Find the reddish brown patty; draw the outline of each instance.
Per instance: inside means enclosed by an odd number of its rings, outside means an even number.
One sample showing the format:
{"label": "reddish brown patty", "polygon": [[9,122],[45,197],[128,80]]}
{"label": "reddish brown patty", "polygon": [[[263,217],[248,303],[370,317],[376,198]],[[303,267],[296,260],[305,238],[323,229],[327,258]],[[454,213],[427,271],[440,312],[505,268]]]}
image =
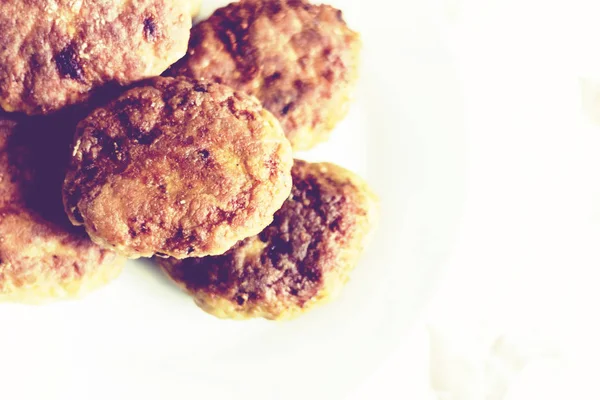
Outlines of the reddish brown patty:
{"label": "reddish brown patty", "polygon": [[291,187],[290,171],[292,164],[291,148],[276,119],[253,98],[223,85],[196,81],[185,78],[157,78],[124,93],[120,98],[94,111],[78,125],[71,166],[64,183],[64,203],[72,223],[84,226],[94,241],[131,257],[148,256],[159,254],[178,258],[222,254],[238,241],[259,232],[272,221],[273,215],[288,195]]}
{"label": "reddish brown patty", "polygon": [[9,117],[0,112],[0,300],[39,301],[56,297],[77,296],[105,283],[118,275],[125,261],[112,252],[98,247],[89,239],[84,230],[71,225],[62,207],[60,188],[65,171],[73,128],[68,116],[62,115],[58,118],[19,118]]}
{"label": "reddish brown patty", "polygon": [[194,296],[200,307],[218,316],[232,318],[264,317],[276,319],[290,317],[329,297],[333,297],[347,278],[350,271],[355,265],[374,221],[375,199],[362,179],[340,167],[328,163],[312,164],[297,159],[292,170],[294,183],[291,195],[274,217],[274,222],[258,235],[242,241],[222,256],[180,260],[168,259],[159,261],[171,278]]}
{"label": "reddish brown patty", "polygon": [[345,116],[357,75],[360,44],[358,35],[347,27],[339,10],[326,5],[314,5],[300,0],[247,0],[233,3],[216,11],[213,15],[193,28],[187,55],[167,73],[174,75],[184,75],[197,78],[205,78],[224,83],[256,96],[280,121],[294,149],[299,150],[307,149],[328,138],[330,130]]}
{"label": "reddish brown patty", "polygon": [[29,114],[45,114],[85,99],[91,90],[110,82],[125,84],[144,78],[158,75],[184,55],[191,25],[189,4],[184,0],[94,1],[48,0],[2,0],[0,6],[0,107],[7,111],[23,111]]}

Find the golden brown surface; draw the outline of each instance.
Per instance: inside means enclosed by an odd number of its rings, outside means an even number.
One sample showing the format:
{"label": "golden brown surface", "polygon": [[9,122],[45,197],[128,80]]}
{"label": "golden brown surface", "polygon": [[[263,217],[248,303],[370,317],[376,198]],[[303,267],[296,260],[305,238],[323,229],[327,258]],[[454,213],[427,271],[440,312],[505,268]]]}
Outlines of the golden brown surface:
{"label": "golden brown surface", "polygon": [[299,0],[247,0],[234,3],[217,10],[210,18],[193,28],[187,55],[166,73],[173,75],[184,75],[196,78],[204,78],[224,83],[256,96],[280,121],[295,150],[305,150],[327,139],[334,126],[346,115],[352,90],[356,81],[360,46],[359,35],[347,27],[340,11],[326,5],[315,5]]}
{"label": "golden brown surface", "polygon": [[290,193],[292,159],[291,148],[276,119],[262,107],[257,100],[223,85],[195,81],[184,78],[157,78],[137,88],[132,89],[105,107],[96,110],[78,125],[71,166],[64,183],[64,204],[72,223],[79,225],[83,224],[94,241],[133,258],[158,254],[179,258],[221,254],[240,240],[258,233],[272,221],[273,215]]}
{"label": "golden brown surface", "polygon": [[294,317],[310,308],[335,296],[347,280],[361,253],[366,239],[374,223],[377,200],[363,180],[354,174],[338,166],[327,163],[311,164],[297,159],[291,173],[294,183],[290,197],[275,215],[273,223],[258,235],[242,241],[223,255],[215,257],[193,258],[184,260],[166,259],[157,260],[165,271],[173,280],[194,297],[198,305],[206,311],[219,317],[240,319],[258,317],[277,319]]}
{"label": "golden brown surface", "polygon": [[92,1],[70,0],[2,0],[0,5],[0,107],[7,111],[23,111],[29,114],[45,114],[85,99],[91,90],[109,82],[116,82],[123,85],[144,78],[158,75],[184,55],[191,25],[190,5],[187,0],[100,0]]}
{"label": "golden brown surface", "polygon": [[31,302],[36,302],[58,297],[78,296],[106,283],[119,274],[125,261],[114,253],[100,248],[92,242],[82,229],[73,227],[68,220],[62,207],[60,187],[68,157],[68,122],[58,123],[45,119],[13,119],[0,112],[0,300]]}

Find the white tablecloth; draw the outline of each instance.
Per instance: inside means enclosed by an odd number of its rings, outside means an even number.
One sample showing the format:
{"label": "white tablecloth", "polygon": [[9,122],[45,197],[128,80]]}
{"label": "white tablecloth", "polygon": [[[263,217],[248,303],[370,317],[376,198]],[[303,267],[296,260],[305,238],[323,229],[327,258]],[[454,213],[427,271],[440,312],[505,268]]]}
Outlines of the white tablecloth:
{"label": "white tablecloth", "polygon": [[434,298],[416,325],[386,362],[354,395],[355,399],[374,398],[489,400],[544,399],[599,399],[600,393],[596,383],[600,357],[598,310],[600,303],[600,127],[600,32],[598,25],[599,5],[585,2],[571,2],[561,5],[535,1],[491,1],[449,0],[440,2],[444,33],[454,52],[465,98],[467,137],[467,195],[454,253],[446,260],[445,271]]}

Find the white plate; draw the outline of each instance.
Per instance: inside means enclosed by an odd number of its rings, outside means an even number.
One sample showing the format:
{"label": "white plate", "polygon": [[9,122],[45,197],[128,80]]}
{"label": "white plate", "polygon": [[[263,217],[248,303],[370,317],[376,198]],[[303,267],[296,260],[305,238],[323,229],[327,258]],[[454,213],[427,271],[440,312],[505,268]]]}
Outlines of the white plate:
{"label": "white plate", "polygon": [[[339,1],[333,3],[343,9],[350,25],[364,34],[364,66],[357,101],[348,117],[334,133],[331,141],[302,157],[337,162],[365,176],[382,199],[381,222],[371,246],[339,300],[288,323],[276,323],[260,320],[245,322],[222,321],[202,312],[148,262],[133,262],[116,282],[81,300],[55,303],[45,306],[1,305],[0,310],[0,391],[10,399],[108,399],[253,398],[267,399],[318,398],[335,399],[350,391],[394,347],[426,299],[450,246],[460,212],[463,189],[463,163],[462,110],[459,86],[439,28],[442,10],[435,7],[435,0],[389,2]],[[225,2],[205,0],[204,14]]]}

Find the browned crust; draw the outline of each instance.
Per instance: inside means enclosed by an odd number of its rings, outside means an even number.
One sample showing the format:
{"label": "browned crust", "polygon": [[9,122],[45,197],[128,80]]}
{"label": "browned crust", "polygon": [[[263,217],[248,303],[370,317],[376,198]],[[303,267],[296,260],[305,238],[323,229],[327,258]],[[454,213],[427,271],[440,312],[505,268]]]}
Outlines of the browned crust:
{"label": "browned crust", "polygon": [[148,256],[158,253],[179,258],[221,254],[240,240],[257,233],[270,223],[273,215],[288,195],[291,187],[290,169],[293,163],[290,146],[277,121],[253,98],[222,85],[181,78],[156,78],[143,86],[132,89],[105,107],[96,110],[78,125],[71,166],[64,183],[64,204],[72,223],[79,225],[83,224],[93,240],[131,257]]}
{"label": "browned crust", "polygon": [[183,0],[86,1],[59,0],[50,2],[46,0],[8,0],[0,2],[0,97],[0,106],[7,111],[23,111],[30,114],[45,114],[85,99],[91,90],[108,82],[126,84],[144,78],[158,75],[174,62],[184,55],[191,25],[189,4]]}
{"label": "browned crust", "polygon": [[343,20],[341,11],[326,5],[314,5],[300,0],[247,0],[233,3],[216,11],[213,15],[193,28],[187,55],[167,73],[215,80],[256,96],[280,121],[295,150],[305,150],[328,138],[330,130],[345,116],[350,98],[357,76],[360,43],[358,34],[349,29]]}
{"label": "browned crust", "polygon": [[[0,300],[35,302],[57,297],[77,296],[106,283],[118,275],[125,261],[114,253],[100,248],[92,242],[82,229],[74,228],[67,219],[60,200],[60,183],[64,175],[66,162],[68,158],[68,137],[67,124],[53,124],[57,121],[26,119],[17,120],[0,114]],[[45,129],[58,130],[55,135],[46,135]]]}
{"label": "browned crust", "polygon": [[241,242],[222,256],[190,259],[180,261],[172,259],[158,260],[173,280],[194,296],[200,307],[220,317],[237,318],[262,317],[275,319],[291,317],[336,294],[357,261],[367,236],[373,224],[376,200],[362,179],[342,168],[328,163],[311,164],[297,159],[292,172],[294,183],[291,195],[274,217],[273,223],[258,235]]}

